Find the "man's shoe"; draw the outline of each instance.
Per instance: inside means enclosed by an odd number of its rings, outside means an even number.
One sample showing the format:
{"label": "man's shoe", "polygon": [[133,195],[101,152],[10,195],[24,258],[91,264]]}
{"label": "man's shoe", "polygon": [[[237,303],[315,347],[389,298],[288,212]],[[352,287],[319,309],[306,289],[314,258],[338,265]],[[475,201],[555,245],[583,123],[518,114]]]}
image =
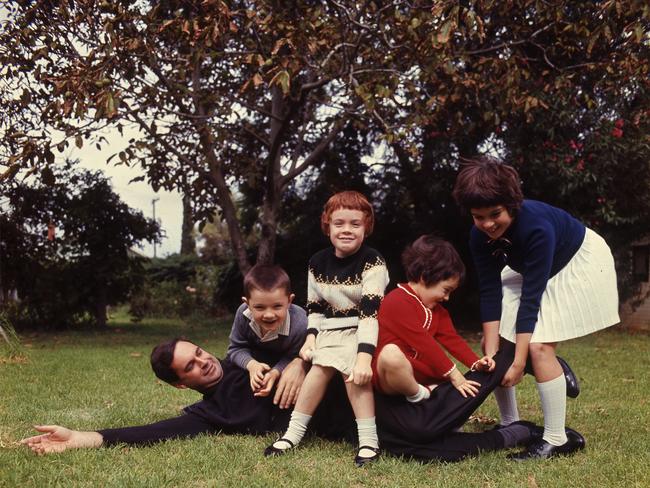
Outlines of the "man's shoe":
{"label": "man's shoe", "polygon": [[548,459],[553,457],[569,455],[585,448],[586,442],[583,436],[573,429],[566,428],[567,442],[560,446],[555,446],[542,439],[542,440],[533,443],[524,451],[508,456],[508,458],[517,461],[523,461],[531,459]]}
{"label": "man's shoe", "polygon": [[[289,450],[294,448],[294,443],[289,440],[285,438],[278,438],[274,443],[264,449],[264,456],[268,457],[273,456],[277,456],[285,454]],[[281,441],[286,443],[290,446],[285,449],[281,449],[274,446],[274,444]]]}
{"label": "man's shoe", "polygon": [[[380,449],[368,446],[360,446],[354,459],[355,465],[358,467],[362,467],[369,463],[370,463],[376,460],[380,457]],[[363,448],[372,451],[374,455],[367,457],[363,457],[359,454]]]}
{"label": "man's shoe", "polygon": [[[520,420],[513,422],[508,425],[521,425],[528,428],[530,435],[528,439],[522,442],[522,446],[528,446],[534,443],[541,441],[543,436],[544,428],[541,426],[534,424],[533,422]],[[501,426],[499,430],[507,427],[509,426]]]}
{"label": "man's shoe", "polygon": [[565,377],[566,383],[566,395],[571,398],[576,398],[580,392],[580,388],[578,380],[576,376],[568,364],[562,357],[556,356],[558,361],[562,368]]}

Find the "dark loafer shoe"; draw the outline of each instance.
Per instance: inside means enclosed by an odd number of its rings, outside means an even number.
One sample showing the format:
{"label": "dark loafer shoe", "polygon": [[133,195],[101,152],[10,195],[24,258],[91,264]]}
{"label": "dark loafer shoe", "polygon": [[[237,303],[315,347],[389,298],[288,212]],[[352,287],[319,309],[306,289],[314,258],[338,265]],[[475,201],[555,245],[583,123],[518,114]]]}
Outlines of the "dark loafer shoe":
{"label": "dark loafer shoe", "polygon": [[[278,438],[274,443],[267,447],[264,451],[264,456],[268,457],[273,456],[277,456],[285,454],[289,450],[294,448],[294,444],[289,440],[285,438]],[[285,449],[281,449],[274,446],[275,443],[280,441],[288,443],[290,447]]]}
{"label": "dark loafer shoe", "polygon": [[[521,421],[516,421],[508,425],[521,425],[528,428],[530,435],[527,440],[523,441],[521,445],[528,446],[534,443],[541,441],[543,436],[544,428],[541,426],[537,425],[532,422],[520,420]],[[501,426],[500,428],[506,428]]]}
{"label": "dark loafer shoe", "polygon": [[575,430],[566,428],[567,442],[560,446],[555,446],[542,439],[533,443],[524,451],[508,456],[508,458],[517,461],[523,461],[531,459],[547,459],[558,456],[563,456],[571,454],[583,449],[586,444],[584,437]]}
{"label": "dark loafer shoe", "polygon": [[[380,455],[380,450],[377,448],[366,446],[360,446],[354,459],[354,461],[357,467],[361,467],[378,459]],[[362,449],[366,449],[372,451],[375,455],[368,457],[363,457],[359,455],[359,454]]]}
{"label": "dark loafer shoe", "polygon": [[557,355],[557,359],[561,366],[566,380],[566,395],[571,398],[576,398],[580,392],[580,388],[578,380],[576,376],[566,361]]}

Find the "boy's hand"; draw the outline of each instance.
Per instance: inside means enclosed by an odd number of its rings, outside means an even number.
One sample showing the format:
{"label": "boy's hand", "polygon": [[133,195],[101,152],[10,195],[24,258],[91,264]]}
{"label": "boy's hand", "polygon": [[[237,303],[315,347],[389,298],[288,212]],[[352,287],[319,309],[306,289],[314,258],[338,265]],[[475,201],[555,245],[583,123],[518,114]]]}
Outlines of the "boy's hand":
{"label": "boy's hand", "polygon": [[494,370],[496,364],[492,358],[488,356],[484,356],[484,357],[475,362],[473,366],[473,370],[477,371],[486,372],[490,372]]}
{"label": "boy's hand", "polygon": [[475,397],[478,392],[478,389],[481,385],[477,382],[472,380],[468,380],[464,375],[462,375],[458,369],[454,369],[450,375],[450,381],[453,385],[460,393],[466,399],[468,395]]}
{"label": "boy's hand", "polygon": [[268,396],[271,392],[276,382],[280,376],[280,372],[276,369],[272,369],[265,374],[263,379],[261,388],[253,394],[257,397],[264,397]]}
{"label": "boy's hand", "polygon": [[300,350],[299,357],[305,361],[311,362],[313,354],[313,351],[315,347],[315,336],[312,334],[308,334],[304,344]]}
{"label": "boy's hand", "polygon": [[251,388],[254,393],[258,391],[263,387],[264,382],[265,373],[271,369],[269,365],[265,363],[261,363],[253,359],[247,363],[246,368],[249,372],[250,380],[250,384]]}
{"label": "boy's hand", "polygon": [[371,365],[372,355],[362,352],[357,354],[357,358],[352,372],[345,381],[347,383],[353,383],[358,386],[363,386],[369,383],[372,377],[372,370]]}

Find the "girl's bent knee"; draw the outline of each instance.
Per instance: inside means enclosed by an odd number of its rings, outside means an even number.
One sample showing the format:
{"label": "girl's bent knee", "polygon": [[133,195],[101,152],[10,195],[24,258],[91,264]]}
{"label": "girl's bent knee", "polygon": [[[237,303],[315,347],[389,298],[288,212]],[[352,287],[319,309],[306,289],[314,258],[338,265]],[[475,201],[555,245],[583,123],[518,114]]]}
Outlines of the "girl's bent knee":
{"label": "girl's bent knee", "polygon": [[403,353],[399,347],[394,344],[388,344],[383,347],[377,359],[378,367],[387,367],[392,368],[397,367],[404,363],[406,359]]}

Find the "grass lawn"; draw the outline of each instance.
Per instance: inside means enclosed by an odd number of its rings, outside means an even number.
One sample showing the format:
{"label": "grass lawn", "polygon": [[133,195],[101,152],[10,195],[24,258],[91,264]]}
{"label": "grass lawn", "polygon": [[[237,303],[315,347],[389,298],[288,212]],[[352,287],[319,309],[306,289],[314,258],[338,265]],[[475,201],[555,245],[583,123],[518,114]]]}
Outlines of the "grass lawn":
{"label": "grass lawn", "polygon": [[[122,316],[114,318],[107,333],[71,332],[50,335],[30,333],[22,337],[27,353],[24,359],[8,359],[0,353],[0,487],[45,486],[260,486],[327,486],[562,487],[649,487],[650,479],[650,336],[628,335],[613,329],[561,345],[560,354],[570,362],[581,381],[582,393],[576,400],[568,399],[568,425],[586,435],[587,450],[569,458],[516,464],[506,459],[506,452],[489,453],[454,464],[433,463],[425,465],[387,457],[362,470],[352,465],[353,447],[311,439],[295,452],[278,459],[264,459],[261,451],[274,437],[201,436],[191,440],[177,440],[142,448],[121,447],[70,451],[38,458],[15,441],[32,434],[32,423],[59,424],[82,431],[154,422],[178,414],[182,407],[199,399],[196,392],[174,389],[158,382],[149,369],[148,354],[158,341],[182,334],[221,356],[226,350],[229,322],[189,325],[180,321],[150,321],[135,325]],[[533,379],[527,377],[517,390],[522,418],[542,423],[542,416]],[[486,418],[496,418],[496,403],[490,397],[477,413]],[[480,430],[485,426],[470,422],[465,430]]]}

